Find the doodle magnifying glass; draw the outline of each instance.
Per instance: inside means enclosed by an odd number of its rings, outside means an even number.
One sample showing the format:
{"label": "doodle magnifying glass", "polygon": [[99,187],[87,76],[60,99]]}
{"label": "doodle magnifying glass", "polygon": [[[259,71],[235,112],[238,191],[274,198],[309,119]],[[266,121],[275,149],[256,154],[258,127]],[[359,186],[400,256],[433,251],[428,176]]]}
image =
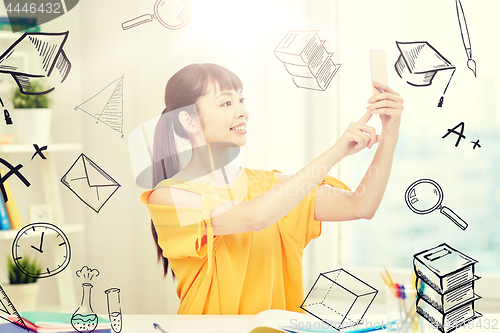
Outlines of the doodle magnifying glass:
{"label": "doodle magnifying glass", "polygon": [[139,16],[131,20],[125,22],[121,25],[124,31],[142,24],[153,21],[153,19],[157,19],[163,26],[169,29],[178,29],[187,24],[191,16],[191,12],[189,4],[184,0],[157,0],[154,7],[154,14],[147,14]]}
{"label": "doodle magnifying glass", "polygon": [[436,210],[438,210],[447,217],[464,231],[469,225],[457,215],[453,211],[447,207],[442,205],[444,195],[442,190],[438,183],[430,179],[420,179],[410,185],[405,192],[405,200],[408,207],[416,214],[427,214]]}

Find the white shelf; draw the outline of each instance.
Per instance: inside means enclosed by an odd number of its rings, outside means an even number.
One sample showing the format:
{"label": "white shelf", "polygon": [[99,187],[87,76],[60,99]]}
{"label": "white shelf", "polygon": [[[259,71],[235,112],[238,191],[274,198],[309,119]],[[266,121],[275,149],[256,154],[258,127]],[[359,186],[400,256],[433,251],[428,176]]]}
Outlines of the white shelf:
{"label": "white shelf", "polygon": [[[85,227],[83,224],[71,224],[69,225],[57,226],[66,234],[84,231]],[[8,230],[4,230],[0,231],[0,240],[9,240],[14,239],[19,231],[19,229],[12,229]]]}
{"label": "white shelf", "polygon": [[16,40],[20,38],[24,33],[25,32],[18,32],[14,33],[10,31],[0,30],[0,39],[2,39],[14,42]]}
{"label": "white shelf", "polygon": [[[55,152],[76,151],[82,151],[82,144],[74,143],[51,143],[47,144],[47,149],[43,152]],[[4,144],[0,146],[0,153],[27,153],[25,152],[34,153],[34,148],[33,144]]]}
{"label": "white shelf", "polygon": [[[70,152],[74,151],[81,152],[83,144],[78,143],[49,143],[47,150],[42,151],[48,158],[40,162],[40,170],[42,177],[43,189],[46,203],[52,207],[53,215],[52,223],[59,227],[65,233],[74,233],[83,231],[85,229],[83,224],[65,224],[61,195],[59,188],[60,185],[59,176],[56,169],[55,159],[51,158],[51,153],[62,152]],[[55,276],[61,309],[72,308],[78,305],[75,292],[75,287],[73,275],[73,270],[70,263],[64,271]],[[33,154],[35,151],[33,144],[5,144],[0,146],[0,154],[19,153],[24,153]],[[19,230],[6,230],[0,232],[0,240],[11,240],[15,238]]]}

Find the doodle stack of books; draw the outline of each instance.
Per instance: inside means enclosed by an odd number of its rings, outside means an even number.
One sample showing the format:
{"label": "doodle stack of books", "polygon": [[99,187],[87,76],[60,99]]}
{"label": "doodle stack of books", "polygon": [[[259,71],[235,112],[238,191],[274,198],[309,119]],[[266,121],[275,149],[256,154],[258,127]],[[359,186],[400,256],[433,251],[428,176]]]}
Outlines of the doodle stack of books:
{"label": "doodle stack of books", "polygon": [[474,274],[476,261],[444,243],[433,248],[423,251],[414,255],[414,269],[417,276],[416,286],[421,282],[424,286],[423,291],[418,293],[416,308],[418,313],[443,333],[447,333],[466,324],[471,321],[483,315],[474,310],[474,302],[482,297],[474,293],[474,283],[479,277]]}
{"label": "doodle stack of books", "polygon": [[290,31],[275,49],[274,52],[278,59],[283,62],[286,69],[293,77],[293,81],[297,87],[322,91],[326,90],[328,86],[340,67],[340,64],[334,64],[332,57],[333,53],[329,53],[324,46],[325,40],[320,40],[317,31]]}

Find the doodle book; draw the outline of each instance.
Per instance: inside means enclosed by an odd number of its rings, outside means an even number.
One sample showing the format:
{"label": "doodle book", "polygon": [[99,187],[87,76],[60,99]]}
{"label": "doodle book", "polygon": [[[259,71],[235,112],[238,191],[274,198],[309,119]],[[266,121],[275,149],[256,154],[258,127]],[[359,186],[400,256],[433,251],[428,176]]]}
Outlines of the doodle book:
{"label": "doodle book", "polygon": [[[475,275],[475,279],[460,286],[443,294],[439,293],[432,288],[426,283],[423,280],[421,283],[426,286],[423,288],[424,292],[423,293],[419,293],[419,297],[423,298],[426,302],[430,304],[439,311],[444,312],[448,312],[456,307],[473,300],[479,299],[480,297],[474,293],[474,282],[480,278]],[[421,281],[418,279],[417,284]]]}
{"label": "doodle book", "polygon": [[446,333],[450,332],[465,325],[471,321],[480,317],[482,317],[482,314],[474,310],[474,301],[478,298],[476,294],[476,298],[471,301],[458,307],[454,307],[453,309],[446,312],[438,311],[434,306],[430,306],[423,298],[418,298],[416,305],[417,313],[437,327],[441,332]]}
{"label": "doodle book", "polygon": [[417,275],[431,287],[439,293],[443,294],[463,284],[475,280],[474,270],[474,266],[477,261],[459,252],[448,245],[443,243],[436,247],[416,254],[414,256],[414,268]]}
{"label": "doodle book", "polygon": [[474,308],[475,301],[481,298],[474,293],[474,282],[480,278],[474,274],[475,264],[478,262],[444,243],[432,248],[421,252],[414,255],[414,269],[417,276],[417,285],[420,279],[425,287],[423,293],[419,292],[416,305],[417,312],[444,333],[450,332],[481,316]]}
{"label": "doodle book", "polygon": [[328,52],[324,45],[325,41],[320,40],[317,31],[290,31],[275,49],[275,54],[280,61],[283,62],[286,69],[293,77],[292,79],[296,86],[303,88],[324,91],[326,89],[340,67],[340,64],[334,64],[331,58],[333,54]]}

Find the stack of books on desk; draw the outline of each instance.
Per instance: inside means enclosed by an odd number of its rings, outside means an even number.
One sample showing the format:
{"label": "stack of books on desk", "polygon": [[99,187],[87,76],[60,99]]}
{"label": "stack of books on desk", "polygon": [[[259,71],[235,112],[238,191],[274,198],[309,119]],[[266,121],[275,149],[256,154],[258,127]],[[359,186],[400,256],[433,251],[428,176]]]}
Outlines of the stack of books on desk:
{"label": "stack of books on desk", "polygon": [[3,195],[0,194],[0,231],[5,230],[14,229],[18,229],[22,228],[23,224],[21,216],[14,197],[12,192],[8,180],[4,177],[6,177],[7,173],[4,169],[0,168],[0,178],[4,178],[6,179],[2,182],[4,188],[7,201],[5,201]]}
{"label": "stack of books on desk", "polygon": [[448,333],[483,315],[474,310],[474,303],[480,297],[474,293],[474,283],[479,278],[474,274],[476,261],[444,243],[437,247],[415,254],[413,262],[418,284],[420,280],[424,285],[423,292],[418,293],[416,308],[418,313],[444,333]]}
{"label": "stack of books on desk", "polygon": [[[0,326],[0,332],[6,332],[10,333],[25,332],[28,327],[29,332],[50,333],[77,332],[72,323],[72,314],[51,312],[31,311],[19,313],[23,323],[17,321],[15,316],[9,317],[9,319],[13,322],[8,324],[10,326]],[[111,322],[105,318],[87,315],[91,318],[98,321],[97,325],[93,331],[95,333],[111,333]],[[90,330],[81,330],[86,332],[90,332]]]}
{"label": "stack of books on desk", "polygon": [[6,144],[10,144],[14,143],[15,139],[15,134],[1,134],[0,137],[0,144],[2,145]]}

